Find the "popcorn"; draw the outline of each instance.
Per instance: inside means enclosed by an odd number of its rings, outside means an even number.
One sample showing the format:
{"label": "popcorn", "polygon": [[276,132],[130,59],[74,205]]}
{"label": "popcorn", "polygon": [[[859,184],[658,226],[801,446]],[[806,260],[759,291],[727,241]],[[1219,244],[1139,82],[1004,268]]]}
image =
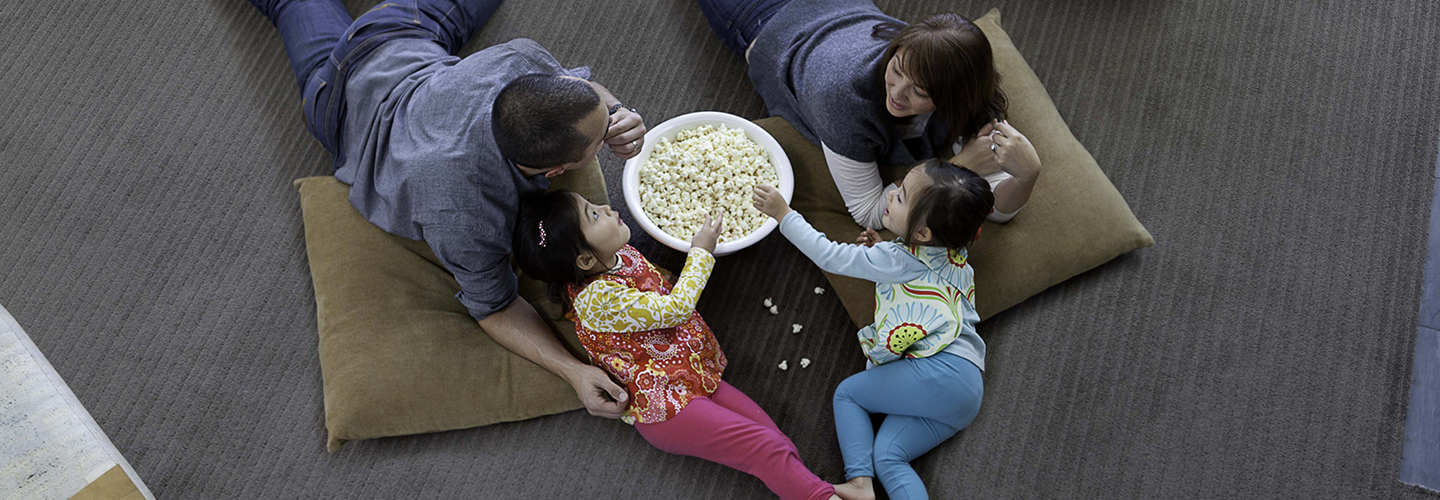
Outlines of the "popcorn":
{"label": "popcorn", "polygon": [[818,295],[822,295],[825,293],[825,289],[822,287],[816,287],[814,290],[814,294]]}
{"label": "popcorn", "polygon": [[763,302],[764,306],[768,308],[774,306],[775,304],[773,303],[771,298],[766,298]]}
{"label": "popcorn", "polygon": [[810,361],[808,358],[802,358],[800,362],[801,369],[809,367]]}
{"label": "popcorn", "polygon": [[751,197],[755,185],[764,184],[778,187],[779,179],[766,151],[747,137],[742,129],[723,126],[704,125],[693,129],[680,131],[673,140],[661,139],[640,170],[640,194],[642,210],[662,231],[687,241],[699,230],[707,215],[724,211],[724,227],[718,242],[734,241],[758,229],[769,218],[752,206]]}
{"label": "popcorn", "polygon": [[803,326],[797,323],[796,324],[792,324],[792,333],[798,333],[802,330]]}
{"label": "popcorn", "polygon": [[782,360],[782,361],[778,366],[779,369],[783,371],[788,370],[788,360]]}
{"label": "popcorn", "polygon": [[778,307],[773,305],[769,307],[769,312],[773,315],[777,315],[778,313]]}

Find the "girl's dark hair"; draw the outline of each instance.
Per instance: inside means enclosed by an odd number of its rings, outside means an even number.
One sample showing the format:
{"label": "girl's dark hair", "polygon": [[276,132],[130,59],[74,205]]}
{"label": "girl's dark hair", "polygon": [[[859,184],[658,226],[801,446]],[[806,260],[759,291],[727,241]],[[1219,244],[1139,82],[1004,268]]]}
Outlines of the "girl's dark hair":
{"label": "girl's dark hair", "polygon": [[[545,194],[522,199],[515,229],[513,254],[517,265],[524,274],[548,284],[549,299],[569,309],[568,284],[582,284],[587,274],[576,266],[577,257],[586,252],[595,253],[582,232],[579,210],[580,195],[570,190],[555,190]],[[542,246],[541,223],[545,232]]]}
{"label": "girl's dark hair", "polygon": [[957,249],[965,248],[972,240],[994,206],[994,197],[988,182],[982,177],[970,170],[941,160],[931,158],[914,167],[921,168],[933,180],[933,184],[917,194],[911,195],[913,202],[910,208],[905,235],[907,242],[913,241],[913,237],[923,226],[931,230],[931,240],[925,244]]}
{"label": "girl's dark hair", "polygon": [[1000,78],[994,67],[994,59],[990,43],[980,28],[964,17],[949,12],[932,15],[914,24],[892,23],[876,24],[871,34],[876,38],[890,41],[877,76],[883,92],[886,65],[902,48],[906,56],[902,72],[929,95],[936,108],[936,116],[946,122],[949,136],[943,144],[968,141],[993,119],[1004,119],[1009,103],[999,85]]}

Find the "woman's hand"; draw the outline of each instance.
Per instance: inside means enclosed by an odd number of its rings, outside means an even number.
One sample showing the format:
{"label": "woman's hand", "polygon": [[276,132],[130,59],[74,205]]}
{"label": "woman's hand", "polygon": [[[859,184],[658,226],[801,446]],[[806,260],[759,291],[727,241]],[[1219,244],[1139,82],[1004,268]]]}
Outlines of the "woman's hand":
{"label": "woman's hand", "polygon": [[609,147],[614,155],[622,161],[638,155],[644,144],[644,135],[647,130],[640,115],[629,109],[621,107],[610,117],[610,123],[604,141]]}
{"label": "woman's hand", "polygon": [[995,159],[1002,169],[1021,182],[1033,182],[1041,172],[1041,163],[1037,153],[1029,140],[1006,121],[999,121],[988,126],[982,132],[988,136],[994,145],[987,148],[993,151]]}
{"label": "woman's hand", "polygon": [[708,213],[706,219],[701,228],[692,238],[691,243],[691,247],[704,249],[708,252],[713,253],[718,242],[719,233],[723,230],[723,212],[721,212],[712,219]]}
{"label": "woman's hand", "polygon": [[985,171],[982,166],[995,161],[995,154],[991,149],[991,145],[995,143],[991,134],[998,121],[993,121],[988,124],[973,138],[964,144],[959,154],[952,158],[951,162],[975,171]]}
{"label": "woman's hand", "polygon": [[775,188],[771,186],[762,184],[755,187],[752,197],[752,201],[756,209],[778,221],[784,218],[791,210],[781,193]]}

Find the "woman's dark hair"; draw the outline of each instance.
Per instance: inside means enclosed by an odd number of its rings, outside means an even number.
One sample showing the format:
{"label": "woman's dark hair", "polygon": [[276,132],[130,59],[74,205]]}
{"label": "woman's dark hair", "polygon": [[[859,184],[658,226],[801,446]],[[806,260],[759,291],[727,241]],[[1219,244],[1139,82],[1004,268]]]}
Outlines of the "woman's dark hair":
{"label": "woman's dark hair", "polygon": [[941,160],[931,158],[914,167],[924,169],[924,173],[932,179],[933,184],[911,197],[914,201],[909,210],[905,238],[907,242],[913,241],[912,237],[924,226],[931,230],[931,240],[925,244],[957,249],[965,248],[972,240],[994,206],[994,197],[988,182],[982,177],[970,170]]}
{"label": "woman's dark hair", "polygon": [[881,23],[873,27],[873,37],[891,41],[884,54],[877,78],[883,91],[886,65],[902,49],[905,55],[902,72],[929,95],[936,108],[936,116],[943,119],[949,130],[946,145],[975,137],[992,119],[1004,119],[1008,106],[1007,98],[999,86],[1000,78],[994,67],[993,53],[988,39],[978,26],[962,16],[950,12],[932,15],[915,24]]}
{"label": "woman's dark hair", "polygon": [[519,269],[528,276],[547,283],[549,296],[555,302],[569,309],[568,284],[582,284],[587,274],[576,265],[577,258],[585,252],[595,253],[582,232],[579,208],[580,194],[566,190],[556,190],[551,192],[522,199],[515,229],[513,255]]}
{"label": "woman's dark hair", "polygon": [[491,111],[491,126],[498,150],[508,159],[522,165],[535,168],[547,168],[580,160],[594,139],[583,134],[575,126],[601,103],[599,96],[589,84],[582,80],[542,74],[527,74],[507,83],[494,100]]}

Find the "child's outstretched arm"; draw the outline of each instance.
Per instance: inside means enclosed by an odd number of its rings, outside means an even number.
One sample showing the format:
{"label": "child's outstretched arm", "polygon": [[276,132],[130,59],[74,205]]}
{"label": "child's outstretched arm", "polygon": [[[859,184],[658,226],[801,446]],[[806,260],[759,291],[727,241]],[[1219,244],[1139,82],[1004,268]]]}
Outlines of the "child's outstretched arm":
{"label": "child's outstretched arm", "polygon": [[576,296],[573,308],[578,320],[592,331],[629,333],[674,327],[680,325],[690,317],[713,269],[715,259],[712,254],[722,223],[720,216],[713,221],[707,217],[706,223],[695,236],[685,264],[669,295],[643,291],[605,280],[596,280]]}
{"label": "child's outstretched arm", "polygon": [[894,283],[912,281],[924,273],[924,266],[916,267],[917,260],[898,245],[860,245],[833,242],[816,230],[798,213],[789,208],[782,196],[773,186],[758,185],[752,198],[757,209],[779,221],[781,233],[803,253],[825,272],[858,278],[874,282]]}

